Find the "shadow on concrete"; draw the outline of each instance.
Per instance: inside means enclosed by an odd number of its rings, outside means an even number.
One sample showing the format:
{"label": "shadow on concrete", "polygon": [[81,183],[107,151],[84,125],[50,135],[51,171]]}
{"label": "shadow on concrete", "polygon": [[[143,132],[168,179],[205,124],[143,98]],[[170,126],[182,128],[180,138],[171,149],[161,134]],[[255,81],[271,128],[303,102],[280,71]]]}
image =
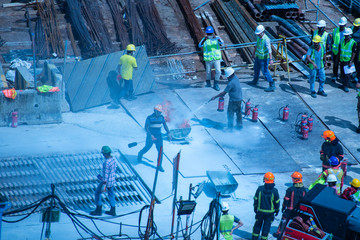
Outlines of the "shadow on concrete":
{"label": "shadow on concrete", "polygon": [[[233,238],[235,239],[239,239],[236,237],[241,237],[241,239],[251,239],[252,237],[252,233],[247,232],[242,230],[236,229],[233,231],[233,235],[237,236]],[[241,221],[241,216],[236,216],[240,218]]]}
{"label": "shadow on concrete", "polygon": [[331,125],[346,129],[347,128],[355,132],[356,132],[357,126],[355,125],[351,122],[347,120],[342,119],[334,116],[325,116],[324,121],[327,125]]}
{"label": "shadow on concrete", "polygon": [[191,120],[195,122],[198,122],[200,126],[201,125],[207,128],[212,128],[220,130],[224,130],[224,129],[226,126],[226,124],[214,121],[207,118],[204,118],[200,120],[201,119],[192,118]]}
{"label": "shadow on concrete", "polygon": [[257,85],[252,84],[252,81],[246,82],[246,84],[254,88],[261,89],[263,90],[267,88],[268,87],[263,87],[259,85],[260,79]]}
{"label": "shadow on concrete", "polygon": [[[295,88],[297,92],[310,95],[310,91],[309,88],[305,87],[302,86],[297,84],[291,83],[291,85]],[[283,91],[291,93],[295,95],[295,94],[289,85],[285,84],[281,84],[280,86],[282,89],[282,86],[286,87],[286,90],[283,89]]]}
{"label": "shadow on concrete", "polygon": [[133,165],[137,165],[142,164],[151,168],[156,169],[156,166],[154,165],[151,164],[155,162],[145,157],[143,157],[141,162],[138,162],[137,159],[137,155],[124,155],[128,162]]}

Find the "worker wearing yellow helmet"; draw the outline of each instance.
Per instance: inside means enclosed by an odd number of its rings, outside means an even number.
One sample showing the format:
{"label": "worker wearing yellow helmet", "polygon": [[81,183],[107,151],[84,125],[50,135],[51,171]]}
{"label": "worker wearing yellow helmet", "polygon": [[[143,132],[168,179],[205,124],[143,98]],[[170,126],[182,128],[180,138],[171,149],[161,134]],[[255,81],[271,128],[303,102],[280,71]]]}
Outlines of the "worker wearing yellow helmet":
{"label": "worker wearing yellow helmet", "polygon": [[351,186],[345,189],[341,195],[341,198],[343,198],[347,200],[351,200],[351,196],[357,192],[360,186],[360,182],[359,179],[354,178],[349,184],[351,185]]}
{"label": "worker wearing yellow helmet", "polygon": [[[307,55],[306,53],[306,58],[309,63],[309,66],[311,70],[309,79],[311,96],[315,98],[319,95],[326,97],[327,95],[324,90],[325,76],[325,72],[326,60],[325,55],[326,53],[324,45],[321,44],[322,40],[322,39],[319,35],[315,35],[312,40],[313,44],[308,50]],[[315,80],[318,75],[319,79],[319,87],[317,93],[315,90]]]}
{"label": "worker wearing yellow helmet", "polygon": [[[356,69],[356,77],[355,79],[357,83],[356,84],[356,88],[359,93],[360,87],[360,56],[359,52],[360,36],[360,18],[356,18],[353,24],[352,29],[353,33],[352,36],[353,40],[357,43],[357,56],[354,61]],[[360,129],[359,130],[360,132]]]}

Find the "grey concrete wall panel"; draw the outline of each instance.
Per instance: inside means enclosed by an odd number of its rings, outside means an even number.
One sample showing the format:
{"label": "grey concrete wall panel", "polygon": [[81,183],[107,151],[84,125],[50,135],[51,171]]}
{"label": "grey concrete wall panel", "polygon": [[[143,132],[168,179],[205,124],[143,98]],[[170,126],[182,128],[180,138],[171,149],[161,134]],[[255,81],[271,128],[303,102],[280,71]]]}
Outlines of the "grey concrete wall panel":
{"label": "grey concrete wall panel", "polygon": [[8,88],[8,86],[5,76],[1,63],[0,61],[0,89],[4,89]]}
{"label": "grey concrete wall panel", "polygon": [[29,88],[34,88],[34,77],[29,71],[26,67],[22,66],[18,67],[17,66],[15,73],[15,89],[17,90],[21,90]]}
{"label": "grey concrete wall panel", "polygon": [[[69,103],[73,112],[80,111],[89,108],[105,104],[110,102],[109,90],[107,86],[106,79],[110,71],[116,70],[120,58],[124,53],[124,51],[120,51],[111,54],[97,57],[74,63],[66,64],[65,68],[64,79],[66,86],[66,92]],[[135,95],[146,93],[151,91],[154,81],[154,76],[147,56],[145,46],[136,47],[135,57],[137,61],[138,68],[134,69],[133,82]]]}

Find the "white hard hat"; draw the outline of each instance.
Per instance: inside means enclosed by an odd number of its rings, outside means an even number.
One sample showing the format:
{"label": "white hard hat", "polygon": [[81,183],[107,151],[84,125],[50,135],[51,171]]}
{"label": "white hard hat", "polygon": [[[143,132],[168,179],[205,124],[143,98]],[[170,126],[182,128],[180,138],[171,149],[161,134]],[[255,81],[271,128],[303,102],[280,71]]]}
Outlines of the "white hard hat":
{"label": "white hard hat", "polygon": [[345,17],[341,17],[339,23],[339,25],[346,25],[347,23],[347,19]]}
{"label": "white hard hat", "polygon": [[257,35],[262,33],[265,29],[263,25],[259,25],[256,27],[255,34]]}
{"label": "white hard hat", "polygon": [[162,112],[162,105],[158,104],[154,107],[154,111],[155,110],[159,112]]}
{"label": "white hard hat", "polygon": [[226,78],[227,77],[228,77],[232,75],[235,71],[233,68],[229,67],[224,70]]}
{"label": "white hard hat", "polygon": [[344,36],[353,34],[353,32],[351,28],[346,28],[344,32]]}
{"label": "white hard hat", "polygon": [[337,182],[337,179],[335,175],[333,174],[329,174],[327,178],[327,182]]}
{"label": "white hard hat", "polygon": [[318,20],[317,27],[326,27],[326,22],[324,20],[320,20],[319,22]]}
{"label": "white hard hat", "polygon": [[223,202],[222,205],[222,211],[228,211],[229,209],[229,204],[227,202]]}

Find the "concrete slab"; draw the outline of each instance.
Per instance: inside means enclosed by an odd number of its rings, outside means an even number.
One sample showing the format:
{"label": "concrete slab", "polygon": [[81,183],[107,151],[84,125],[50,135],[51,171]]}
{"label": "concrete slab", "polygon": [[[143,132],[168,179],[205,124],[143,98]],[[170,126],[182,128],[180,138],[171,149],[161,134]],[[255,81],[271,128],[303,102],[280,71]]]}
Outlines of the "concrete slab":
{"label": "concrete slab", "polygon": [[[218,93],[212,89],[207,88],[205,89],[178,89],[176,92],[194,113],[199,124],[203,125],[213,138],[229,157],[241,170],[244,174],[259,173],[264,173],[270,171],[277,172],[281,172],[298,170],[299,166],[295,163],[291,157],[271,135],[260,122],[244,121],[244,127],[241,131],[227,132],[223,130],[227,123],[226,110],[223,112],[216,111],[217,107],[217,101],[213,101],[207,104],[205,108],[201,106]],[[226,109],[228,100],[226,96],[225,103],[225,109]],[[288,164],[283,164],[285,162]]]}

